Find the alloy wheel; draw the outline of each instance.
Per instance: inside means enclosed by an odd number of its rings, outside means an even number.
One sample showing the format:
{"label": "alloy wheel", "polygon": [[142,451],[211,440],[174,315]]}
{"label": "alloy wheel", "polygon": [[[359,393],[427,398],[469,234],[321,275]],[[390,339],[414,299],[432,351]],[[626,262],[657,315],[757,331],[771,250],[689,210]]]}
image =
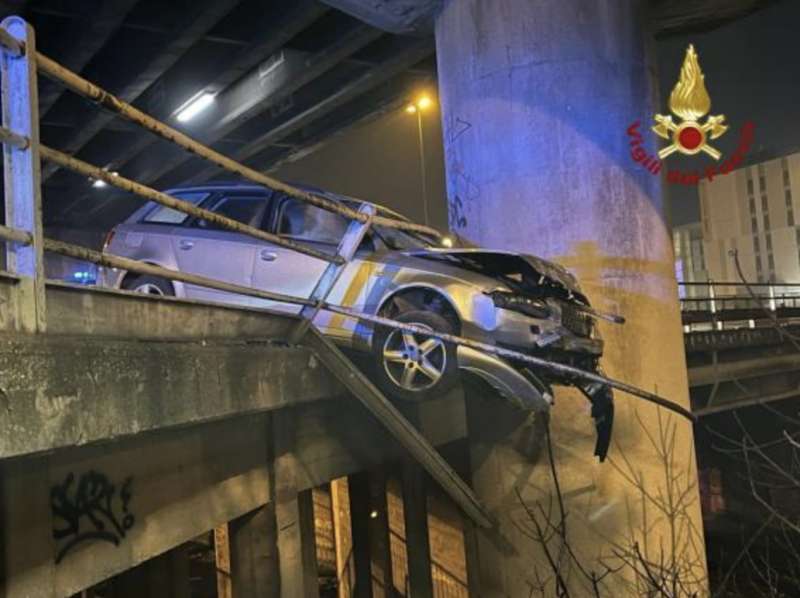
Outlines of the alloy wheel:
{"label": "alloy wheel", "polygon": [[[396,329],[388,335],[383,347],[383,359],[385,371],[393,383],[407,391],[418,392],[426,390],[434,386],[441,378],[446,370],[447,362],[447,352],[444,342],[438,338]],[[430,326],[418,323],[413,324],[418,327],[433,330]]]}

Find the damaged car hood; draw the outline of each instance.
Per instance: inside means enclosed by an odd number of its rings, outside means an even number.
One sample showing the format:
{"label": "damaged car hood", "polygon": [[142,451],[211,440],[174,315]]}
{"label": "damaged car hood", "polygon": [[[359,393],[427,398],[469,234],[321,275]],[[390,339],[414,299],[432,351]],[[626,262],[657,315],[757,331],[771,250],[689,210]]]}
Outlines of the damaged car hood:
{"label": "damaged car hood", "polygon": [[404,255],[423,258],[436,259],[453,263],[460,267],[484,274],[511,278],[518,277],[520,283],[542,284],[542,278],[563,288],[570,292],[582,295],[576,278],[562,266],[531,255],[524,255],[512,252],[469,248],[430,248],[402,252]]}

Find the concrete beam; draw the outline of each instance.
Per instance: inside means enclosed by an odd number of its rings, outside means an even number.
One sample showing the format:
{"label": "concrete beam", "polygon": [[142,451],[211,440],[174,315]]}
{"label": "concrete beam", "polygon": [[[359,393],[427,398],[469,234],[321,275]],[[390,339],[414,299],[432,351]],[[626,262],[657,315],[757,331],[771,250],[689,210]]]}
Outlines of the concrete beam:
{"label": "concrete beam", "polygon": [[[101,446],[59,451],[43,456],[3,462],[0,468],[4,526],[0,532],[0,543],[5,545],[6,598],[21,598],[25,596],[59,597],[71,595],[163,553],[221,524],[267,504],[271,490],[266,455],[265,417],[249,417],[164,433],[151,434]],[[98,530],[87,513],[92,502],[75,503],[84,475],[92,472],[104,476],[113,487],[109,492],[111,512],[122,526],[115,543],[88,536],[73,544],[79,536]],[[51,506],[51,490],[58,485],[64,487],[71,474],[74,480],[64,491],[76,508],[59,515]],[[106,531],[118,530],[102,511],[95,510]],[[123,485],[129,492],[124,511],[121,497]],[[126,513],[132,517],[125,526],[121,524]],[[108,486],[96,485],[93,490],[98,493]],[[56,539],[54,529],[66,530]]]}
{"label": "concrete beam", "polygon": [[[265,11],[260,25],[257,29],[260,33],[257,37],[228,59],[223,70],[210,81],[197,82],[196,90],[205,89],[216,94],[226,89],[238,79],[265,61],[295,36],[310,26],[327,12],[328,8],[312,0],[297,0],[286,8],[286,12],[276,19],[269,11]],[[157,137],[147,134],[140,127],[135,128],[142,134],[140,140],[124,148],[126,155],[115,159],[114,166],[117,171],[130,162],[143,151],[159,141]],[[166,120],[179,105],[177,98],[170,97],[162,108],[152,112],[154,117]],[[166,90],[175,89],[186,89],[185,85],[171,85],[166,79],[162,84]],[[144,99],[146,106],[147,98],[148,92]]]}
{"label": "concrete beam", "polygon": [[794,354],[787,355],[769,356],[761,358],[740,360],[709,365],[692,367],[688,370],[690,387],[712,384],[715,382],[774,375],[789,371],[797,371],[800,367],[800,355]]}
{"label": "concrete beam", "polygon": [[376,27],[398,34],[430,34],[433,30],[433,18],[436,12],[441,5],[441,0],[388,0],[384,1],[364,0],[322,0],[327,4],[337,8]]}
{"label": "concrete beam", "polygon": [[[380,37],[383,32],[360,25],[345,33],[327,48],[311,56],[285,51],[264,62],[217,97],[214,108],[202,115],[202,120],[198,119],[191,134],[205,145],[212,145],[267,109],[288,98],[303,86],[310,83]],[[165,174],[178,168],[194,156],[179,148],[165,145],[163,152],[157,153],[158,159],[149,154],[130,166],[129,177],[147,184],[155,183]],[[259,90],[257,95],[262,100],[254,104],[243,99],[253,94],[253,90]],[[244,102],[244,109],[238,106]]]}
{"label": "concrete beam", "polygon": [[0,338],[0,429],[7,431],[0,436],[0,459],[84,444],[254,412],[271,410],[297,403],[329,398],[344,391],[308,349],[273,346],[269,342],[213,341],[141,342],[90,337],[12,335]]}
{"label": "concrete beam", "polygon": [[[53,55],[64,66],[72,71],[80,73],[86,65],[118,29],[138,0],[110,0],[102,3],[93,14],[76,15],[79,20],[75,25],[64,28],[58,39],[53,43],[48,43],[48,48],[57,48]],[[63,85],[47,81],[45,89],[39,92],[39,101],[40,119],[44,117],[66,90]]]}
{"label": "concrete beam", "polygon": [[[140,96],[160,77],[166,72],[198,41],[241,1],[239,0],[205,0],[190,11],[183,11],[180,21],[176,22],[168,43],[142,71],[138,73],[121,88],[110,90],[119,98],[129,103],[133,102]],[[96,111],[88,121],[83,124],[77,133],[71,136],[65,150],[71,154],[76,154],[92,140],[116,115],[107,111]],[[42,182],[46,181],[60,168],[51,162],[43,168]],[[118,69],[117,65],[110,65],[112,69]]]}
{"label": "concrete beam", "polygon": [[[422,40],[411,43],[407,49],[396,54],[345,84],[337,91],[306,108],[296,115],[254,138],[241,148],[233,153],[232,157],[241,162],[249,160],[268,147],[286,138],[312,123],[331,113],[341,106],[374,89],[433,53],[433,43],[429,40]],[[184,183],[195,182],[207,180],[219,173],[220,169],[213,166],[203,166],[189,178],[185,179]],[[258,164],[257,167],[264,168],[266,164]]]}

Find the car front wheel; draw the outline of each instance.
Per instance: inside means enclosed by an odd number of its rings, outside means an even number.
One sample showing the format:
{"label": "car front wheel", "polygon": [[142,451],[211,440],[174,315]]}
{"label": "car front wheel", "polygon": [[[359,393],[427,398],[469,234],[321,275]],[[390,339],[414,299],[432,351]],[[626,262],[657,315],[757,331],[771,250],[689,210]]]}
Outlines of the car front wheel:
{"label": "car front wheel", "polygon": [[[373,357],[377,385],[387,394],[396,398],[412,401],[421,401],[440,396],[454,385],[458,380],[458,369],[456,347],[434,336],[387,327],[378,327],[373,342]],[[434,312],[415,310],[402,313],[393,318],[400,322],[413,324],[420,328],[450,334],[454,332],[452,324],[443,316]]]}

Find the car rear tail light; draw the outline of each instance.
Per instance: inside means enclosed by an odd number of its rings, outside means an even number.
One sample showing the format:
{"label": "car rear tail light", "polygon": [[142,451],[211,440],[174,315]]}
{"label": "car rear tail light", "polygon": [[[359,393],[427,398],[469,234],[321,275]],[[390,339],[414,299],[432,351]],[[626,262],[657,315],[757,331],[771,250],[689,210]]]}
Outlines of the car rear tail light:
{"label": "car rear tail light", "polygon": [[105,252],[111,243],[116,233],[116,229],[111,229],[106,235],[104,239],[102,247],[102,251]]}

